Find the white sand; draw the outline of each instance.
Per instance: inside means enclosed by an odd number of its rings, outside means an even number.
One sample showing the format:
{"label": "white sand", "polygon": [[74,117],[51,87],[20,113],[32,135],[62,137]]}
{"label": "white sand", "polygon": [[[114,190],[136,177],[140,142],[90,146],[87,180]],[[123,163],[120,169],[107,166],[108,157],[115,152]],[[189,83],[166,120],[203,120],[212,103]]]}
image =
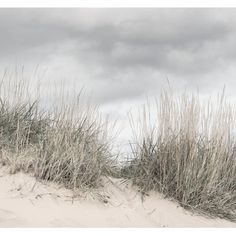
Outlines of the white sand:
{"label": "white sand", "polygon": [[124,183],[120,180],[111,179],[106,181],[102,190],[97,190],[90,194],[80,193],[80,197],[74,198],[72,192],[56,185],[38,182],[31,176],[20,173],[13,175],[7,174],[6,169],[0,167],[0,227],[236,227],[236,224],[228,221],[217,219],[210,219],[200,216],[194,216],[177,205],[177,204],[162,198],[160,194],[153,193],[142,202],[139,194],[132,188],[130,184]]}

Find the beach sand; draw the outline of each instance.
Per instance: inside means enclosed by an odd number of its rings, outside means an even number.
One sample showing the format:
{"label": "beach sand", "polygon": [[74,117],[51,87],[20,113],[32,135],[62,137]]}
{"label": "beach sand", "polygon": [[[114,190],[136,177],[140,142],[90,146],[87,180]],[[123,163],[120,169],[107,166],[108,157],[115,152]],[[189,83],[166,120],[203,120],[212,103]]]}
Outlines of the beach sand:
{"label": "beach sand", "polygon": [[10,175],[5,167],[0,167],[0,227],[236,227],[236,224],[222,219],[212,219],[197,215],[193,215],[192,213],[185,210],[177,204],[169,200],[163,198],[161,194],[155,193],[151,193],[143,200],[137,190],[127,181],[110,178],[104,179],[104,183],[102,188],[89,192],[76,192],[76,197],[73,192],[55,184],[35,181],[36,179],[27,174],[19,173]]}

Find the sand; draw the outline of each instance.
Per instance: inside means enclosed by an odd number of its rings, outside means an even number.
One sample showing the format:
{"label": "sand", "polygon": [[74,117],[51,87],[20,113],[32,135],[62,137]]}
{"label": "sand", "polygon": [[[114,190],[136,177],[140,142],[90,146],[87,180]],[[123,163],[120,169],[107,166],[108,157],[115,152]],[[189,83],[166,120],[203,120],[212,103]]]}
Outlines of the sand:
{"label": "sand", "polygon": [[129,182],[110,178],[104,180],[104,187],[98,190],[94,190],[90,193],[82,192],[77,192],[76,196],[69,190],[57,185],[51,183],[39,182],[34,178],[23,173],[19,173],[12,175],[8,174],[7,168],[0,167],[0,227],[236,227],[236,224],[225,220],[217,219],[211,219],[201,216],[195,215],[185,210],[173,202],[163,198],[159,193],[152,193],[143,200],[138,192],[133,188]]}

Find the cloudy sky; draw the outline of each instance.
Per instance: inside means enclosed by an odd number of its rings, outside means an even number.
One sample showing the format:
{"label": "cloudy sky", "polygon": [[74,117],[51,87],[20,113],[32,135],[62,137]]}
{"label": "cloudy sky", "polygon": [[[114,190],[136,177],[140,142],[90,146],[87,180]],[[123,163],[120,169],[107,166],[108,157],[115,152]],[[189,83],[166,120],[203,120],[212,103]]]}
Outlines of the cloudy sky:
{"label": "cloudy sky", "polygon": [[100,104],[104,111],[125,119],[126,113],[133,105],[140,104],[146,96],[155,96],[168,79],[177,92],[186,89],[198,91],[203,95],[207,95],[217,92],[226,84],[227,93],[233,98],[236,92],[236,9],[0,9],[0,72],[18,65],[24,65],[26,71],[34,71],[36,67],[39,68],[37,73],[48,80],[65,80],[67,88],[74,88],[74,83],[78,89],[82,87],[91,92],[95,102]]}

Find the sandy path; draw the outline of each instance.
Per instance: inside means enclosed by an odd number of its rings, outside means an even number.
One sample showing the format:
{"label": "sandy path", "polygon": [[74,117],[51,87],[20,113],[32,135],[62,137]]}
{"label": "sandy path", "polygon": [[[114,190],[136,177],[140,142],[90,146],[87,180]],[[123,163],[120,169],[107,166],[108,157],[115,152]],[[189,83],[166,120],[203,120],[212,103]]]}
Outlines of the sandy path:
{"label": "sandy path", "polygon": [[128,184],[123,183],[119,180],[106,180],[105,187],[99,191],[95,191],[89,195],[81,193],[81,197],[74,199],[70,191],[55,185],[36,182],[35,179],[27,175],[20,173],[13,175],[8,175],[5,169],[1,168],[0,171],[0,227],[236,227],[236,224],[228,221],[217,219],[210,219],[200,216],[193,216],[174,203],[163,198],[158,194],[151,194],[143,203],[138,193]]}

